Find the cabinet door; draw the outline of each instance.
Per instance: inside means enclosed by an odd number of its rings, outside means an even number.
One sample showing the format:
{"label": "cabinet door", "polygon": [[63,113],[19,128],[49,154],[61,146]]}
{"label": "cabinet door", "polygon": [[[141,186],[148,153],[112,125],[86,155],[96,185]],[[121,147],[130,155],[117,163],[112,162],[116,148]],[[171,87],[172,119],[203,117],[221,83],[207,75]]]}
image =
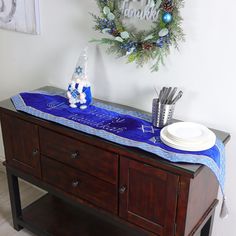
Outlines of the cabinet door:
{"label": "cabinet door", "polygon": [[177,199],[178,183],[179,179],[178,176],[162,170],[134,161],[122,157],[121,159],[120,172],[120,204],[119,213],[121,217],[150,231],[151,231],[160,236],[170,236],[174,235],[175,227],[175,222]]}
{"label": "cabinet door", "polygon": [[1,119],[1,123],[3,134],[4,146],[5,148],[6,160],[8,164],[17,168],[33,175],[37,177],[41,176],[40,160],[38,132],[38,127],[33,124],[12,116],[4,114],[2,114]]}

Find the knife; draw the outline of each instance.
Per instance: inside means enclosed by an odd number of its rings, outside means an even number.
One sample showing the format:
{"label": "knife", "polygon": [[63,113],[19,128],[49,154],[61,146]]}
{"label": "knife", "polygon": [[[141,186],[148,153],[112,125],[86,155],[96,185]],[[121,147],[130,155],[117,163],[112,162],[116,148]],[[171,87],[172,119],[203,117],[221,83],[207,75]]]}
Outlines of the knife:
{"label": "knife", "polygon": [[167,99],[167,104],[171,104],[171,102],[178,88],[176,87],[174,87],[169,96],[168,101]]}
{"label": "knife", "polygon": [[160,103],[163,103],[165,94],[165,88],[164,86],[161,90],[160,95],[160,100],[159,98]]}
{"label": "knife", "polygon": [[167,104],[168,104],[168,100],[170,93],[172,89],[172,87],[169,87],[168,89],[167,87],[165,99],[164,103]]}
{"label": "knife", "polygon": [[161,103],[164,104],[165,103],[166,95],[168,88],[167,87],[163,87],[162,92],[163,90],[162,99]]}
{"label": "knife", "polygon": [[173,105],[182,97],[183,93],[181,90],[173,100],[171,103]]}
{"label": "knife", "polygon": [[158,92],[155,86],[154,85],[154,89],[157,95],[157,99],[158,97]]}

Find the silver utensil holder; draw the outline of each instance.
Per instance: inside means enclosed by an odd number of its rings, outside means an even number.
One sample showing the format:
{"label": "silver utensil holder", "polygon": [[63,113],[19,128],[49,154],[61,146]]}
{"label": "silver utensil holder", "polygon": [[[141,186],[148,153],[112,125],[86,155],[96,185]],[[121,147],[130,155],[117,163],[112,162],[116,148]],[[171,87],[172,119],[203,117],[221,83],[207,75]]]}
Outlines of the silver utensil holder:
{"label": "silver utensil holder", "polygon": [[160,103],[159,99],[153,99],[152,110],[152,122],[153,126],[160,128],[161,128],[171,123],[174,111],[175,105],[164,104]]}

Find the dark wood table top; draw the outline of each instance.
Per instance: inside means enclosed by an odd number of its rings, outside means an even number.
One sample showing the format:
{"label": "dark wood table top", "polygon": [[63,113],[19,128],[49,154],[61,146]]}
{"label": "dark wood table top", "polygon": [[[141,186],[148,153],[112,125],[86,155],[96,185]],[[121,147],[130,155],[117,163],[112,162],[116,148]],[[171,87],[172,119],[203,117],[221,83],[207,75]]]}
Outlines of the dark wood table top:
{"label": "dark wood table top", "polygon": [[[197,172],[202,165],[197,164],[193,164],[181,163],[182,164],[171,163],[171,165],[173,165],[177,167],[178,168],[183,169],[188,172],[193,174]],[[134,152],[139,154],[143,156],[146,156],[152,158],[157,158],[157,156],[153,154],[149,153],[146,152],[137,148],[134,148],[128,147],[118,144],[113,143],[109,141],[105,141],[126,150],[129,152]],[[11,100],[10,99],[6,99],[6,100],[0,102],[0,109],[7,110],[16,113],[24,115],[26,114],[24,113],[16,110]],[[230,135],[229,133],[213,129],[211,129],[221,141],[225,144],[230,140]],[[150,113],[139,110],[138,109],[127,106],[109,102],[100,100],[94,98],[95,101],[101,101],[110,105],[124,109],[142,112],[143,113],[151,115]],[[50,86],[46,86],[38,89],[36,90],[41,90],[49,92],[57,92],[63,94],[65,94],[65,90],[64,90]],[[168,163],[170,162],[163,159],[159,158],[158,158],[158,161]],[[53,123],[54,122],[46,121],[45,122]],[[95,137],[98,139],[102,139],[103,138]],[[74,132],[78,132],[80,131],[76,131]]]}

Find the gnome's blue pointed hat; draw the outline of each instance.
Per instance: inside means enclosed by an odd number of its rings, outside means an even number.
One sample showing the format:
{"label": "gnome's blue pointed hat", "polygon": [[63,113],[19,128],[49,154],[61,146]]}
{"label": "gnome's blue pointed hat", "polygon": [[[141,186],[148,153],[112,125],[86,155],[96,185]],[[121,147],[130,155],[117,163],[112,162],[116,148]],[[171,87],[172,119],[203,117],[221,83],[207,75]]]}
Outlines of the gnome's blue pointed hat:
{"label": "gnome's blue pointed hat", "polygon": [[67,96],[69,99],[70,107],[75,108],[79,107],[81,109],[86,109],[92,102],[91,86],[88,80],[87,71],[87,65],[88,61],[87,52],[88,48],[86,47],[81,54],[79,58],[75,69],[71,80],[68,87]]}

